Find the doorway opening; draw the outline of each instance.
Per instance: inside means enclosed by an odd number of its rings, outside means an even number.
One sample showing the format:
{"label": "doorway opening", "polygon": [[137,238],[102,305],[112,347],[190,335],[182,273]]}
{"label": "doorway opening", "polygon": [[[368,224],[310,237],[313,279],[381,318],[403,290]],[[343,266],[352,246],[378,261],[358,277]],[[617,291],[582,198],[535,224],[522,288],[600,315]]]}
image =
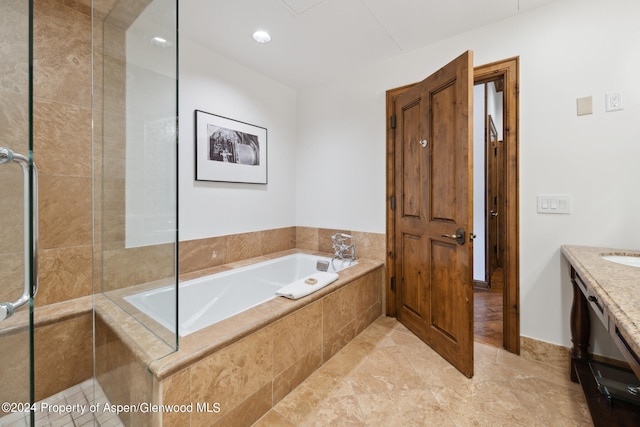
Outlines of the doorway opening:
{"label": "doorway opening", "polygon": [[[520,354],[519,283],[519,194],[518,190],[519,162],[519,58],[515,57],[480,66],[474,68],[474,85],[480,85],[483,91],[482,102],[486,102],[484,93],[490,85],[502,102],[501,125],[497,116],[501,113],[491,112],[491,119],[482,119],[481,131],[487,140],[494,143],[484,145],[479,154],[484,157],[495,148],[501,147],[500,157],[491,163],[495,170],[487,173],[483,163],[481,170],[481,181],[487,187],[491,186],[497,198],[493,207],[493,195],[482,190],[483,210],[481,215],[475,215],[482,222],[472,231],[477,235],[480,229],[485,237],[484,243],[474,241],[474,247],[479,245],[484,255],[481,262],[484,266],[482,280],[478,280],[474,289],[487,293],[500,289],[493,310],[497,307],[499,317],[480,316],[482,310],[475,309],[474,324],[498,318],[501,335],[494,343],[515,354]],[[392,118],[396,109],[396,99],[416,85],[412,84],[387,91],[387,264],[386,308],[388,316],[396,316],[396,276],[395,183],[395,122]],[[487,184],[487,178],[494,176],[495,181]],[[485,255],[495,249],[494,256]],[[491,218],[498,218],[495,223],[491,225]],[[477,341],[483,341],[481,336],[476,335]]]}
{"label": "doorway opening", "polygon": [[503,342],[504,253],[506,232],[504,221],[505,184],[504,127],[504,77],[500,76],[493,80],[476,83],[474,87],[474,229],[477,237],[474,242],[474,336],[476,341],[500,347]]}

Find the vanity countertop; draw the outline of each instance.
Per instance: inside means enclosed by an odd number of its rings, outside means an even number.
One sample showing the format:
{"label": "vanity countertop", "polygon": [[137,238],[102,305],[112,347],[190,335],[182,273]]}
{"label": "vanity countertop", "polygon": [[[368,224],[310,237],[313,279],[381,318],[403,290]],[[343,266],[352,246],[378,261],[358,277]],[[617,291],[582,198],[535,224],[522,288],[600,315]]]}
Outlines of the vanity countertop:
{"label": "vanity countertop", "polygon": [[562,252],[581,278],[594,292],[618,327],[620,331],[636,354],[640,354],[640,268],[615,263],[603,259],[602,255],[640,255],[640,251],[581,246],[563,245]]}

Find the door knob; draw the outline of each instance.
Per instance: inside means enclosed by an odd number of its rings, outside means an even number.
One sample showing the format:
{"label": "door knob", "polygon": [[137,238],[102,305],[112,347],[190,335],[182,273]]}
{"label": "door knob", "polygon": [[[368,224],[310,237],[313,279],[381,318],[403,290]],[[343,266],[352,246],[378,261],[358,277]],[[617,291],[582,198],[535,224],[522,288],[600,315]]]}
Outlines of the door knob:
{"label": "door knob", "polygon": [[498,216],[498,212],[496,212],[492,210],[491,209],[490,213],[492,217],[496,217]]}
{"label": "door knob", "polygon": [[464,245],[465,241],[465,231],[463,228],[459,228],[456,230],[456,234],[441,234],[441,237],[445,237],[454,240],[456,240],[459,245]]}

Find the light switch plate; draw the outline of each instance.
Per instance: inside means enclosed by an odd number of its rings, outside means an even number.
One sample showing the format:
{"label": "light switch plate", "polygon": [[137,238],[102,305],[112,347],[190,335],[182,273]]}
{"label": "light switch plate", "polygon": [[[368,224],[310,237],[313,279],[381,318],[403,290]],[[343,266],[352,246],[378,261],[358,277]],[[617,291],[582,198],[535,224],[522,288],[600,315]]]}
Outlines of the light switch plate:
{"label": "light switch plate", "polygon": [[571,203],[570,199],[570,195],[564,194],[539,194],[537,197],[537,212],[547,214],[570,214]]}

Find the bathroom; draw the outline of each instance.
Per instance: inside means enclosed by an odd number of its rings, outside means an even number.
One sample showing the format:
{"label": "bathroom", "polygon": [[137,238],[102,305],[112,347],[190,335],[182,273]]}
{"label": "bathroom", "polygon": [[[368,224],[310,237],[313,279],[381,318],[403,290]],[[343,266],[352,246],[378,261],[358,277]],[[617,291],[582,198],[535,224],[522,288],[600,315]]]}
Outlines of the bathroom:
{"label": "bathroom", "polygon": [[[262,71],[249,69],[181,34],[179,86],[180,160],[179,176],[180,266],[203,269],[262,255],[261,251],[278,252],[292,247],[330,252],[330,236],[334,230],[348,230],[357,236],[360,257],[385,261],[385,150],[384,91],[423,79],[464,50],[474,50],[476,66],[517,55],[520,59],[520,336],[570,348],[569,317],[571,290],[559,247],[566,243],[634,249],[640,237],[633,186],[640,131],[635,124],[640,88],[634,75],[640,60],[637,50],[628,48],[640,41],[635,19],[640,15],[638,2],[618,0],[606,3],[564,0],[552,2],[505,19],[359,69],[341,71],[337,78],[298,90],[265,75]],[[175,246],[167,245],[150,255],[140,248],[123,257],[107,243],[121,241],[124,226],[118,217],[101,225],[109,207],[98,204],[103,200],[122,203],[124,188],[114,188],[114,199],[104,198],[91,187],[100,150],[95,149],[95,134],[101,134],[95,112],[102,101],[91,97],[91,11],[86,2],[35,1],[34,157],[40,172],[40,287],[35,307],[71,301],[73,316],[60,316],[63,320],[42,325],[35,342],[37,378],[39,355],[63,355],[75,369],[65,373],[69,386],[94,375],[91,295],[105,291],[100,286],[129,278],[148,281],[170,277],[175,273]],[[211,183],[194,180],[193,125],[196,108],[268,128],[268,185]],[[536,212],[537,194],[571,194],[571,215],[543,215]],[[14,247],[2,249],[2,264],[10,277],[21,277],[21,255],[15,256],[20,237]],[[604,94],[615,91],[623,94],[624,110],[608,113],[604,109]],[[1,206],[3,218],[15,217],[15,226],[22,228],[20,202]],[[593,96],[593,115],[576,116],[576,98]],[[45,395],[57,392],[55,376],[36,382],[36,391]],[[93,2],[97,24],[116,2]],[[27,103],[21,98],[18,111],[2,120],[15,123],[27,116]],[[595,351],[616,358],[615,349],[597,345]],[[103,269],[100,262],[113,260],[121,268]],[[28,354],[28,341],[22,340],[15,347]],[[102,69],[97,60],[102,56],[94,47],[94,69]],[[104,136],[123,127],[116,124],[105,128]],[[101,31],[94,30],[94,46],[100,46]],[[28,373],[17,374],[28,391]],[[114,167],[116,175],[124,167],[104,162],[104,168]],[[2,13],[4,32],[12,15]],[[107,383],[128,375],[121,370]],[[3,103],[10,99],[3,84]],[[26,138],[23,130],[9,137]],[[122,153],[109,153],[110,159]]]}

